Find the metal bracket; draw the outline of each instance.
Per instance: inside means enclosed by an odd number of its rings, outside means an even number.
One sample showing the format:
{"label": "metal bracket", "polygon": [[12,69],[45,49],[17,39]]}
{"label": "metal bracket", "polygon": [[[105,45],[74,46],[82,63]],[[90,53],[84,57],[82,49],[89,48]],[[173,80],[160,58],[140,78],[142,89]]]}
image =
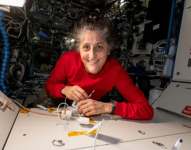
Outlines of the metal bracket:
{"label": "metal bracket", "polygon": [[182,125],[186,128],[191,128],[191,126],[186,125]]}
{"label": "metal bracket", "polygon": [[138,132],[144,135],[146,133],[144,131],[138,130]]}
{"label": "metal bracket", "polygon": [[191,8],[191,6],[190,6],[185,9],[190,10]]}
{"label": "metal bracket", "polygon": [[54,146],[64,146],[66,144],[61,141],[63,140],[53,140],[52,143]]}
{"label": "metal bracket", "polygon": [[162,148],[166,149],[168,148],[164,146],[164,144],[158,142],[152,141],[152,143]]}

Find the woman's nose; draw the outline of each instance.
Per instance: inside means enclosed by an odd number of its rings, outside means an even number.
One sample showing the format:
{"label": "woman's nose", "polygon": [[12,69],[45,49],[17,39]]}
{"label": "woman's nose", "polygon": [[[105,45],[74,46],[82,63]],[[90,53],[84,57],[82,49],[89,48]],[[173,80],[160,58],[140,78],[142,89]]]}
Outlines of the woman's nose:
{"label": "woman's nose", "polygon": [[89,58],[92,59],[93,59],[97,56],[96,55],[94,51],[92,47],[89,54]]}

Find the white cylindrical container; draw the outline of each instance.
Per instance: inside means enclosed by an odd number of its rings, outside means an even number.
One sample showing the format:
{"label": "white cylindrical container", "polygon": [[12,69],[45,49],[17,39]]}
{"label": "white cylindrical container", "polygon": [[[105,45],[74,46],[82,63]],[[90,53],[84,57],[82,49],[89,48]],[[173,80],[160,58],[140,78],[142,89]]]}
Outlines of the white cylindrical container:
{"label": "white cylindrical container", "polygon": [[68,110],[63,110],[61,115],[61,119],[70,119],[72,115],[72,112]]}
{"label": "white cylindrical container", "polygon": [[87,125],[89,124],[89,118],[83,117],[79,117],[78,121],[79,121],[80,124]]}

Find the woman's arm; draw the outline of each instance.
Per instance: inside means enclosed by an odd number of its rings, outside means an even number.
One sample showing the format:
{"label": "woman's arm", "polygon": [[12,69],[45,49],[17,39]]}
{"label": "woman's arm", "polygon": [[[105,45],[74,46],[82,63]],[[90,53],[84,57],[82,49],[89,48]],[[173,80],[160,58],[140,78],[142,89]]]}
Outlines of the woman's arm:
{"label": "woman's arm", "polygon": [[[55,98],[61,98],[66,96],[68,98],[71,100],[78,101],[83,100],[88,98],[88,96],[86,92],[80,87],[76,85],[72,86],[69,86],[65,85],[68,77],[68,72],[69,70],[73,70],[74,67],[75,69],[75,61],[74,59],[72,60],[71,58],[75,58],[75,51],[71,51],[63,55],[57,62],[55,67],[51,73],[49,80],[47,80],[45,88],[46,90],[50,95],[51,96]],[[65,96],[63,96],[64,93]],[[69,64],[70,62],[70,66]]]}
{"label": "woman's arm", "polygon": [[47,80],[45,88],[47,92],[48,93],[49,93],[51,97],[58,98],[60,98],[65,97],[61,94],[61,90],[67,85],[64,84],[66,81],[67,76],[66,73],[67,61],[66,63],[65,55],[62,55],[57,62],[54,69],[52,71],[49,79]]}
{"label": "woman's arm", "polygon": [[121,102],[122,103],[117,102],[116,111],[115,109],[114,115],[118,115],[124,118],[127,118],[137,120],[150,120],[153,118],[154,112],[153,108],[152,107],[148,102],[141,90],[140,90],[135,86],[125,70],[123,69],[122,68],[117,77],[117,78],[115,86],[117,89],[128,102],[129,103]]}

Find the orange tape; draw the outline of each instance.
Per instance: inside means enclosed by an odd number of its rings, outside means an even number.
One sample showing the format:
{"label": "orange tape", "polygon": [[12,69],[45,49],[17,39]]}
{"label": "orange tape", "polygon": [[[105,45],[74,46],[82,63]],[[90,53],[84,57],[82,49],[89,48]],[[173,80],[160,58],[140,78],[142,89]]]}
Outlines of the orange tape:
{"label": "orange tape", "polygon": [[84,114],[83,117],[89,118],[89,123],[95,123],[94,120],[89,117],[86,117]]}
{"label": "orange tape", "polygon": [[93,119],[89,118],[89,123],[95,123],[95,121]]}
{"label": "orange tape", "polygon": [[49,107],[48,112],[51,113],[55,111],[57,109],[53,107]]}
{"label": "orange tape", "polygon": [[68,135],[69,137],[74,136],[86,135],[91,135],[97,133],[97,130],[95,130],[93,131],[88,134],[87,133],[87,131],[79,132],[73,131],[75,132],[69,132]]}
{"label": "orange tape", "polygon": [[[30,110],[31,110],[31,108],[27,108],[27,110],[23,109],[22,109],[18,112],[21,113],[28,114]],[[28,109],[29,111],[27,111]]]}
{"label": "orange tape", "polygon": [[65,109],[63,114],[65,115],[66,114],[66,110]]}

